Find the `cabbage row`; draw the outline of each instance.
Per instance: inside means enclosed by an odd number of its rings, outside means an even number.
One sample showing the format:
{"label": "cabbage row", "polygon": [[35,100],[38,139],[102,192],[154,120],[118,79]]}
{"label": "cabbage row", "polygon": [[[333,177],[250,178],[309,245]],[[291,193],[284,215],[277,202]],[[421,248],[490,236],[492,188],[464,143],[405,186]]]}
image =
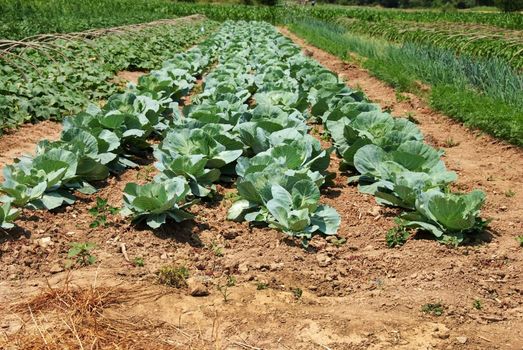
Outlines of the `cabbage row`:
{"label": "cabbage row", "polygon": [[[257,23],[224,23],[227,32],[226,45],[221,48],[217,66],[205,79],[202,92],[192,98],[192,104],[183,108],[183,113],[176,114],[170,129],[154,152],[157,159],[156,166],[160,171],[152,183],[142,186],[130,183],[123,197],[128,209],[147,221],[148,225],[154,228],[163,224],[169,216],[177,221],[185,219],[178,207],[174,208],[168,203],[172,197],[166,196],[155,204],[156,210],[143,206],[139,208],[134,202],[137,192],[154,189],[163,193],[174,182],[180,184],[180,195],[196,198],[210,196],[217,181],[229,181],[236,177],[239,198],[229,210],[228,219],[267,224],[292,236],[302,238],[305,244],[316,232],[330,235],[336,233],[341,220],[334,209],[320,204],[320,186],[324,184],[331,151],[322,149],[319,141],[307,134],[307,96],[300,89],[299,82],[288,75],[289,59],[299,57],[300,50],[287,39],[281,36],[269,24]],[[187,185],[182,189],[180,177],[185,179]]]}
{"label": "cabbage row", "polygon": [[92,105],[85,111],[75,116],[64,119],[62,137],[57,141],[42,140],[38,145],[34,156],[24,156],[16,160],[14,164],[6,166],[3,171],[5,182],[0,186],[0,191],[4,194],[0,199],[4,203],[0,212],[0,223],[3,228],[10,228],[19,212],[14,207],[23,207],[52,210],[63,205],[72,204],[75,200],[74,192],[93,193],[97,190],[91,183],[105,179],[112,173],[119,173],[127,168],[136,166],[135,161],[148,154],[151,147],[148,141],[152,138],[162,136],[162,131],[168,128],[178,101],[192,89],[198,76],[210,65],[218,47],[220,39],[218,34],[194,48],[183,53],[174,55],[172,59],[165,62],[162,68],[140,78],[136,86],[130,86],[125,93],[112,95],[103,108]]}

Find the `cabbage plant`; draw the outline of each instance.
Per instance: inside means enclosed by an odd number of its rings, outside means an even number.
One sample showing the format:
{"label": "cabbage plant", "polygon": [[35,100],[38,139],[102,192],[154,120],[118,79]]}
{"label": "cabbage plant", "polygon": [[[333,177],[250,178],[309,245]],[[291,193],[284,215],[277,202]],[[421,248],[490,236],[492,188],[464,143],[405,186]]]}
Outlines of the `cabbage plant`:
{"label": "cabbage plant", "polygon": [[13,221],[20,215],[20,211],[11,207],[11,203],[7,202],[8,203],[1,204],[0,207],[0,228],[6,230],[14,227]]}
{"label": "cabbage plant", "polygon": [[194,202],[185,202],[186,196],[190,193],[190,189],[187,183],[183,178],[178,177],[159,182],[154,182],[143,185],[139,185],[135,183],[128,183],[124,189],[124,208],[121,212],[123,216],[131,215],[135,224],[145,220],[149,227],[155,229],[166,223],[168,218],[178,222],[193,218],[193,215],[185,210],[189,206]]}
{"label": "cabbage plant", "polygon": [[433,189],[422,193],[416,198],[416,211],[412,212],[406,212],[400,216],[403,226],[422,230],[430,232],[439,240],[447,242],[461,243],[468,234],[483,230],[487,223],[478,216],[486,198],[485,193],[479,190],[474,190],[467,194],[463,194],[445,193],[437,189]]}

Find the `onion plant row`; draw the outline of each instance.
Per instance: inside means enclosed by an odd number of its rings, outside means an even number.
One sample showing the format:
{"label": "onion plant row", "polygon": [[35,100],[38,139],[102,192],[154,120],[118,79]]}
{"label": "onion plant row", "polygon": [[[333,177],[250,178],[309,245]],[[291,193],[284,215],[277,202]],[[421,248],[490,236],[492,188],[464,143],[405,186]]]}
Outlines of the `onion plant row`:
{"label": "onion plant row", "polygon": [[396,21],[383,21],[373,22],[344,18],[340,18],[336,22],[352,32],[383,38],[389,41],[401,43],[407,42],[433,46],[451,50],[459,54],[484,57],[497,58],[508,62],[513,66],[519,69],[523,69],[523,31],[515,30],[511,31],[487,26],[440,23],[423,23]]}

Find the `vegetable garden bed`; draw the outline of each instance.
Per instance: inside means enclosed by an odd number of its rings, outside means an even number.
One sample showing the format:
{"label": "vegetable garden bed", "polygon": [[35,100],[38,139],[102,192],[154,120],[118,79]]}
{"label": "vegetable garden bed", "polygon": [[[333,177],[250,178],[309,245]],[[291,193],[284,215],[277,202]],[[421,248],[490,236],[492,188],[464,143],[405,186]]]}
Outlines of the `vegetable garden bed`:
{"label": "vegetable garden bed", "polygon": [[[471,292],[479,287],[487,311],[496,313],[499,309],[471,271],[482,267],[477,276],[491,275],[498,263],[513,264],[513,258],[490,258],[488,245],[469,251],[487,236],[472,233],[484,225],[478,213],[485,196],[477,190],[466,196],[450,192],[450,185],[457,175],[445,169],[440,152],[424,143],[421,131],[412,121],[393,117],[313,60],[302,55],[299,48],[266,23],[229,22],[207,41],[167,62],[162,69],[140,78],[136,87],[110,98],[104,108],[92,107],[78,116],[65,119],[61,141],[40,143],[35,158],[25,158],[6,170],[3,201],[24,208],[15,214],[5,205],[3,223],[10,236],[2,242],[2,278],[23,281],[42,275],[60,274],[66,267],[94,272],[88,265],[97,264],[108,274],[133,284],[150,284],[166,265],[187,269],[190,276],[221,293],[210,292],[215,308],[227,313],[225,337],[256,328],[250,341],[270,349],[282,331],[277,324],[288,318],[289,327],[303,326],[298,316],[300,307],[309,308],[319,296],[326,311],[317,310],[324,317],[344,318],[332,308],[336,298],[350,310],[359,310],[363,319],[371,318],[356,301],[376,297],[387,309],[396,286],[412,292],[419,287],[435,289],[422,295],[398,295],[401,315],[409,315],[407,298],[413,297],[420,307],[438,297],[454,307],[445,322],[458,325],[472,299]],[[251,323],[237,326],[250,313],[269,320],[272,312],[245,308],[246,300],[255,301],[254,289],[293,295],[287,307],[274,300],[269,303],[289,314],[270,323],[266,334]],[[393,227],[396,214],[402,218],[397,233],[420,228],[431,234],[407,241],[409,257],[404,259],[385,247],[384,232]],[[335,346],[355,342],[363,346],[385,342],[368,334],[359,340],[310,337],[288,334],[282,338],[287,347],[313,348],[313,344]],[[428,270],[420,280],[415,271],[426,271],[426,261],[438,255],[449,271]],[[452,295],[464,273],[474,280],[459,294],[463,301]],[[522,301],[516,290],[507,285],[502,292],[512,295],[514,304]],[[424,238],[436,238],[452,246],[467,242],[467,247],[455,249]],[[348,184],[348,175],[357,175],[361,190]],[[344,327],[327,322],[333,333],[341,335]],[[223,291],[225,283],[234,295],[230,305]],[[471,263],[458,269],[451,264],[459,258]],[[51,339],[58,348],[68,339]],[[375,195],[382,207],[363,192]],[[123,204],[124,219],[116,213]],[[216,307],[216,296],[225,300]],[[16,331],[5,339],[16,340]],[[405,324],[415,328],[412,321],[404,319]],[[182,298],[177,303],[194,303]],[[10,285],[4,297],[10,299]],[[146,317],[159,317],[148,311]],[[453,338],[442,343],[453,344]]]}

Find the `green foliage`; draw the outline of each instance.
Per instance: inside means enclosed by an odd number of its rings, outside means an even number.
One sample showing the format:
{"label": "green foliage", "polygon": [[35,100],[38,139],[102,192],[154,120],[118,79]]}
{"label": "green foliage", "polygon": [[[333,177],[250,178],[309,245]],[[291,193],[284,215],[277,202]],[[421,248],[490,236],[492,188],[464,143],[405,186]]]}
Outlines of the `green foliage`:
{"label": "green foliage", "polygon": [[128,183],[124,189],[124,208],[121,213],[124,215],[131,215],[135,223],[145,220],[148,226],[155,229],[166,223],[167,217],[179,222],[193,218],[193,215],[184,210],[194,202],[185,202],[186,195],[190,192],[189,186],[183,178],[177,177],[160,182],[154,182],[144,185],[138,185],[134,183]]}
{"label": "green foliage", "polygon": [[523,235],[520,235],[516,237],[516,241],[518,242],[520,247],[523,247]]}
{"label": "green foliage", "polygon": [[400,224],[398,222],[397,226],[396,226],[391,229],[387,231],[386,238],[386,242],[388,247],[391,248],[404,245],[410,236],[410,234],[406,228]]}
{"label": "green foliage", "polygon": [[476,298],[473,302],[473,308],[477,310],[481,310],[482,309],[482,305],[481,300],[477,299]]}
{"label": "green foliage", "polygon": [[264,282],[257,282],[256,284],[257,290],[263,290],[268,289],[268,284]]}
{"label": "green foliage", "polygon": [[303,290],[301,288],[297,287],[295,288],[291,288],[291,290],[295,299],[299,299],[301,298],[303,294]]}
{"label": "green foliage", "polygon": [[75,265],[82,266],[86,266],[94,264],[96,261],[96,257],[91,254],[91,251],[97,247],[94,243],[84,242],[75,242],[71,243],[71,247],[68,252],[68,258],[74,259],[67,261],[66,266],[71,267]]}
{"label": "green foliage", "polygon": [[90,228],[96,228],[102,226],[107,226],[107,219],[108,215],[114,215],[118,213],[120,209],[109,205],[107,199],[103,199],[97,196],[95,206],[89,209],[89,214],[95,217],[94,218],[90,225]]}
{"label": "green foliage", "polygon": [[444,306],[440,303],[428,303],[424,305],[423,305],[421,309],[422,312],[435,316],[439,316],[443,315],[444,311]]}
{"label": "green foliage", "polygon": [[143,257],[135,257],[133,260],[133,265],[137,267],[144,267],[145,264],[144,259]]}
{"label": "green foliage", "polygon": [[0,229],[6,230],[14,227],[14,220],[21,214],[19,210],[16,209],[11,207],[11,203],[7,202],[8,203],[1,204],[0,207]]}
{"label": "green foliage", "polygon": [[134,70],[150,69],[161,66],[162,62],[172,57],[173,51],[178,51],[200,40],[207,32],[199,31],[202,26],[212,30],[216,25],[209,22],[181,23],[174,25],[164,25],[123,34],[102,36],[87,42],[80,40],[57,40],[53,43],[61,47],[60,52],[29,49],[13,51],[21,57],[10,56],[9,62],[0,60],[0,129],[15,127],[24,122],[51,119],[57,120],[80,112],[91,102],[106,99],[121,89],[112,80],[116,72],[127,69]]}
{"label": "green foliage", "polygon": [[187,280],[189,276],[189,270],[184,266],[162,266],[156,273],[158,279],[158,283],[171,287],[178,288],[182,288],[187,286]]}

